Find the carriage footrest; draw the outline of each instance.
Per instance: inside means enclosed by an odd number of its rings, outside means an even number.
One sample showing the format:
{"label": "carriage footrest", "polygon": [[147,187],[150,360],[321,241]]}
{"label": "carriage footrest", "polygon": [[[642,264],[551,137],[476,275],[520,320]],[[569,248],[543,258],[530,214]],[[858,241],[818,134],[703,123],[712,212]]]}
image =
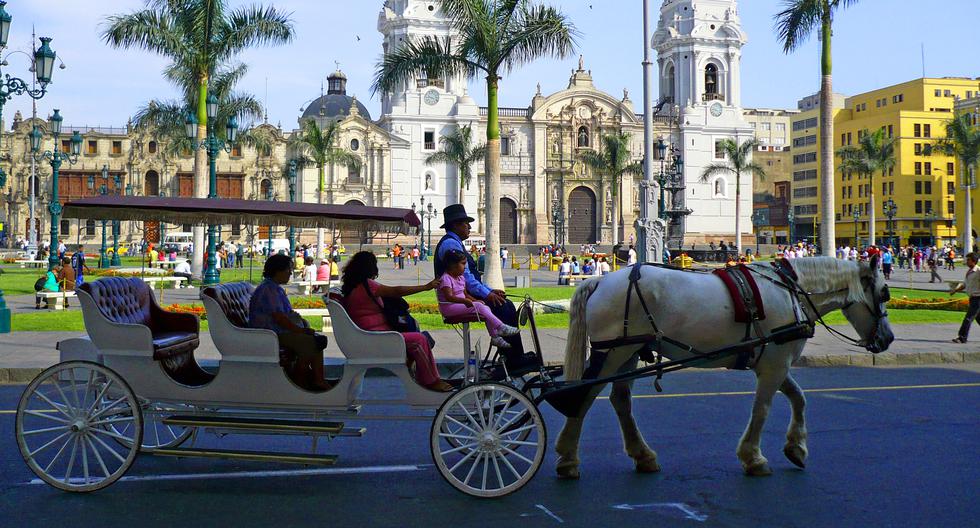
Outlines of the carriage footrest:
{"label": "carriage footrest", "polygon": [[212,428],[227,430],[265,432],[305,434],[313,433],[318,434],[335,435],[344,431],[344,422],[322,421],[288,420],[252,418],[206,416],[194,416],[174,415],[163,419],[163,424],[187,427]]}
{"label": "carriage footrest", "polygon": [[261,451],[243,451],[201,448],[169,448],[152,450],[152,454],[156,455],[180,457],[196,457],[229,459],[268,462],[291,463],[310,465],[334,465],[338,459],[338,455],[288,453]]}

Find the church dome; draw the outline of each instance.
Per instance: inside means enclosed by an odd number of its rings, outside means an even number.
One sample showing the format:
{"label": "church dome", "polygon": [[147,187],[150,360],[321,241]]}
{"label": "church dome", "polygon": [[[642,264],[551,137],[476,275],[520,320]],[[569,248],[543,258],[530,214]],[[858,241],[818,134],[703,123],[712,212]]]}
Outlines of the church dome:
{"label": "church dome", "polygon": [[327,77],[328,85],[327,94],[321,96],[309,104],[303,113],[302,118],[318,117],[325,118],[343,118],[350,115],[352,105],[356,105],[358,113],[370,122],[371,117],[366,107],[354,97],[346,95],[347,76],[339,69]]}

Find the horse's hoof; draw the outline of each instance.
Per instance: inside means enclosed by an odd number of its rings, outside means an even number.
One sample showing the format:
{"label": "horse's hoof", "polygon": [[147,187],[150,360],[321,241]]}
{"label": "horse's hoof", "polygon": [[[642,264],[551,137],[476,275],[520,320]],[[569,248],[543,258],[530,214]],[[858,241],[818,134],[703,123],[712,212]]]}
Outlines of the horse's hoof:
{"label": "horse's hoof", "polygon": [[579,479],[580,475],[579,469],[577,465],[559,465],[556,469],[558,478],[564,480],[575,480]]}
{"label": "horse's hoof", "polygon": [[806,464],[807,453],[806,449],[798,445],[786,445],[783,450],[784,454],[788,460],[798,467],[805,468]]}
{"label": "horse's hoof", "polygon": [[768,476],[773,473],[767,461],[763,459],[763,460],[753,463],[745,467],[745,474],[748,476]]}
{"label": "horse's hoof", "polygon": [[639,473],[655,473],[661,471],[661,467],[657,461],[658,460],[654,457],[636,460],[635,465],[636,471]]}

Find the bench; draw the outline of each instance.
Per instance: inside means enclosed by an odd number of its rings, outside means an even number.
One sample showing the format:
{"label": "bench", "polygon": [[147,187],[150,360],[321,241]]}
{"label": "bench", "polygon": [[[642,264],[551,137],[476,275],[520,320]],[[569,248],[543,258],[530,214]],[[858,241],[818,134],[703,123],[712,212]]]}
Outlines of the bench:
{"label": "bench", "polygon": [[62,310],[67,307],[67,298],[77,298],[75,291],[61,291],[57,292],[43,291],[39,291],[35,293],[36,303],[35,309],[40,309],[40,304],[42,300],[44,301],[47,309],[52,309],[52,299],[54,302],[53,310]]}
{"label": "bench", "polygon": [[322,330],[323,334],[332,333],[332,326],[329,311],[325,308],[309,308],[307,309],[295,309],[296,312],[305,317],[316,317],[318,316],[322,318]]}
{"label": "bench", "polygon": [[200,386],[208,383],[215,377],[201,368],[193,356],[200,343],[198,317],[191,314],[165,311],[158,305],[149,285],[137,278],[110,277],[83,284],[77,289],[87,332],[97,348],[105,353],[117,351],[129,356],[137,355],[146,357],[158,362],[170,378],[179,383],[190,386]]}
{"label": "bench", "polygon": [[168,261],[157,261],[158,266],[161,268],[172,269],[176,267],[182,260],[178,260],[172,261],[166,260]]}
{"label": "bench", "polygon": [[17,260],[15,261],[19,266],[21,268],[42,268],[48,265],[48,260]]}
{"label": "bench", "polygon": [[595,276],[593,275],[577,274],[570,274],[568,277],[568,285],[574,285],[576,281],[583,281],[593,277]]}
{"label": "bench", "polygon": [[328,290],[334,281],[326,280],[317,280],[315,281],[298,281],[294,282],[298,287],[300,291],[303,295],[311,295],[313,287],[318,286],[326,286]]}
{"label": "bench", "polygon": [[186,280],[184,277],[166,276],[161,277],[141,277],[144,282],[153,286],[158,282],[171,282],[175,283],[175,288],[180,288],[182,283]]}

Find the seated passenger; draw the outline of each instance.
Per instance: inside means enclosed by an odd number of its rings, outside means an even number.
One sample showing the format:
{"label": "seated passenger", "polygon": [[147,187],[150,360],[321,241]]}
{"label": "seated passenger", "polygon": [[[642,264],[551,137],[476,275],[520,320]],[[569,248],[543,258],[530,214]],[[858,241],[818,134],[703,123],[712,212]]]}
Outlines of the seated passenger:
{"label": "seated passenger", "polygon": [[[353,322],[364,331],[388,331],[392,330],[386,320],[382,309],[383,303],[382,297],[402,297],[435,288],[439,280],[416,286],[386,286],[375,281],[379,273],[376,256],[366,250],[353,255],[343,270],[342,287],[345,307]],[[402,332],[405,341],[409,367],[414,363],[416,381],[427,388],[438,391],[451,391],[452,386],[440,378],[427,336],[419,332]]]}
{"label": "seated passenger", "polygon": [[322,259],[317,270],[316,281],[329,281],[331,277],[331,265],[326,259]]}
{"label": "seated passenger", "polygon": [[305,388],[325,390],[333,386],[324,379],[323,351],[327,345],[327,337],[317,334],[301,316],[292,309],[290,302],[281,285],[289,282],[292,268],[292,261],[287,255],[273,255],[265,263],[263,273],[264,280],[253,292],[249,305],[249,326],[253,328],[264,328],[276,332],[280,347],[286,349],[295,362],[290,373],[291,378]]}
{"label": "seated passenger", "polygon": [[[502,338],[519,334],[519,329],[504,323],[492,313],[491,309],[482,301],[471,296],[465,289],[465,280],[463,276],[467,263],[466,255],[458,251],[453,251],[445,255],[445,273],[435,282],[438,286],[437,297],[441,314],[446,318],[474,315],[478,316],[479,320],[484,322],[491,338],[491,344],[501,349],[510,348],[510,344]],[[564,264],[568,264],[567,257]]]}

